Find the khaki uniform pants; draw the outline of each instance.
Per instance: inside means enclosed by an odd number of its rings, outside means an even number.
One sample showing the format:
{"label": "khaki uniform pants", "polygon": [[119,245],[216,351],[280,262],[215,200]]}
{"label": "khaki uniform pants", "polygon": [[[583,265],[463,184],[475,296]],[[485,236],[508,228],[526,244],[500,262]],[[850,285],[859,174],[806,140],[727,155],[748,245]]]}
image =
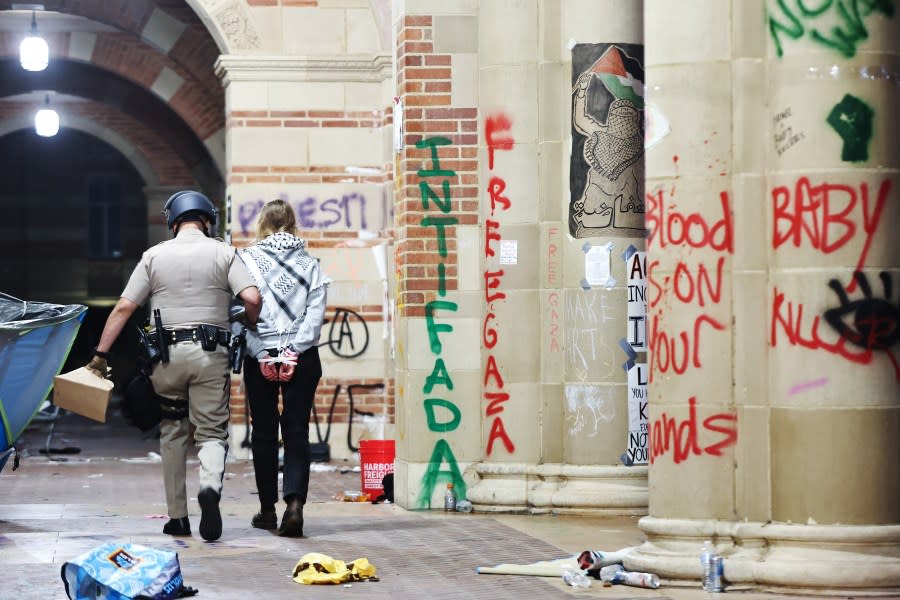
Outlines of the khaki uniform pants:
{"label": "khaki uniform pants", "polygon": [[198,342],[180,342],[169,347],[170,361],[166,364],[158,363],[150,376],[156,393],[171,399],[188,400],[189,418],[177,420],[165,419],[161,421],[160,451],[162,459],[168,514],[169,518],[182,518],[188,515],[186,488],[186,461],[192,428],[194,441],[198,448],[199,466],[199,489],[211,488],[221,495],[227,449],[229,413],[230,379],[230,363],[227,350],[220,346],[213,352],[204,351]]}

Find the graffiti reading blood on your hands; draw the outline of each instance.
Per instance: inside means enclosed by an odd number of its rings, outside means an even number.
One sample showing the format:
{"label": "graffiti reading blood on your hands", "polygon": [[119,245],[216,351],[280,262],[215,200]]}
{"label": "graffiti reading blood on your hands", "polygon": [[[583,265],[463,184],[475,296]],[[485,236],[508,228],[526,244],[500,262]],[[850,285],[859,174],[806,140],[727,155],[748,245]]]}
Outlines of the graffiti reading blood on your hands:
{"label": "graffiti reading blood on your hands", "polygon": [[[441,434],[450,433],[459,428],[463,415],[452,400],[441,397],[437,390],[453,391],[454,383],[442,357],[443,343],[440,335],[454,332],[451,324],[438,322],[441,312],[457,312],[459,306],[454,302],[442,299],[428,301],[425,307],[425,316],[429,347],[434,356],[433,370],[426,378],[422,389],[424,410],[429,431]],[[441,137],[433,137],[417,141],[416,148],[431,150],[431,167],[417,171],[422,208],[426,215],[419,221],[422,228],[434,227],[439,261],[436,266],[437,284],[437,294],[441,298],[446,296],[446,270],[444,261],[448,256],[446,237],[446,228],[457,223],[458,219],[451,215],[451,197],[449,179],[457,175],[454,171],[440,167],[439,148],[450,144],[451,140]],[[468,490],[449,442],[442,437],[436,441],[421,483],[417,504],[421,507],[429,506],[436,487],[441,482],[453,483],[456,494],[464,498]],[[448,469],[441,469],[446,462]],[[432,186],[438,186],[439,192]]]}
{"label": "graffiti reading blood on your hands", "polygon": [[[502,268],[495,271],[485,269],[484,276],[486,309],[483,324],[482,344],[488,352],[484,370],[482,383],[484,398],[486,402],[485,417],[492,420],[486,446],[486,456],[492,456],[495,442],[500,441],[507,453],[512,454],[516,448],[506,431],[503,419],[504,404],[511,398],[504,390],[505,384],[500,367],[492,351],[500,340],[500,332],[495,323],[497,317],[494,305],[507,297],[502,290],[502,280],[505,273]],[[485,123],[485,134],[489,160],[489,169],[493,174],[495,152],[513,150],[514,138],[509,132],[512,126],[511,118],[503,114],[487,116]],[[492,174],[487,189],[490,198],[490,218],[498,211],[507,211],[511,206],[511,200],[503,194],[507,185],[503,178]],[[486,259],[496,254],[492,243],[501,241],[500,222],[492,218],[485,220],[485,238],[484,255]]]}
{"label": "graffiti reading blood on your hands", "polygon": [[[730,197],[727,192],[721,192],[719,200],[719,213],[713,221],[701,212],[684,213],[668,200],[664,191],[647,194],[647,209],[646,221],[649,232],[648,249],[679,246],[691,249],[711,249],[719,254],[710,265],[701,259],[688,262],[686,258],[678,261],[672,274],[661,278],[653,272],[659,268],[660,260],[651,260],[648,266],[648,307],[651,313],[648,335],[650,350],[650,383],[657,373],[670,373],[683,374],[690,368],[700,369],[703,365],[700,353],[707,332],[725,331],[727,322],[716,311],[722,298],[723,274],[726,256],[732,254],[734,249],[734,230]],[[698,306],[701,310],[688,330],[670,331],[664,325],[664,308],[669,308],[673,300],[685,306]]]}
{"label": "graffiti reading blood on your hands", "polygon": [[866,21],[876,16],[893,17],[895,11],[894,0],[770,0],[770,5],[774,3],[777,9],[768,11],[768,26],[778,57],[782,57],[784,53],[783,36],[791,40],[799,40],[805,36],[813,42],[838,53],[845,58],[851,58],[856,55],[859,44],[869,38]]}
{"label": "graffiti reading blood on your hands", "polygon": [[703,431],[722,435],[715,443],[700,447],[695,396],[690,397],[689,402],[689,417],[681,422],[668,416],[664,411],[651,425],[650,458],[651,464],[672,450],[673,463],[679,464],[693,455],[699,456],[704,454],[714,456],[721,456],[724,449],[734,445],[737,439],[736,415],[732,413],[718,413],[706,418],[702,422]]}

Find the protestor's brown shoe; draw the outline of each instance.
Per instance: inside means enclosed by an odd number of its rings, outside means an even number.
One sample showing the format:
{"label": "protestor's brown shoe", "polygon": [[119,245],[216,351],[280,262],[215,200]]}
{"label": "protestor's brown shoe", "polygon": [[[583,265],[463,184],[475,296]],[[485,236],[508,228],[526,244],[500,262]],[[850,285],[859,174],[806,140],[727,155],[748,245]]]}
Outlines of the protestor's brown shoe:
{"label": "protestor's brown shoe", "polygon": [[289,500],[282,519],[281,525],[278,530],[278,535],[284,537],[303,537],[303,505],[296,497]]}
{"label": "protestor's brown shoe", "polygon": [[261,529],[270,530],[276,529],[278,526],[277,512],[274,509],[270,511],[261,511],[257,513],[252,517],[251,522],[252,527]]}

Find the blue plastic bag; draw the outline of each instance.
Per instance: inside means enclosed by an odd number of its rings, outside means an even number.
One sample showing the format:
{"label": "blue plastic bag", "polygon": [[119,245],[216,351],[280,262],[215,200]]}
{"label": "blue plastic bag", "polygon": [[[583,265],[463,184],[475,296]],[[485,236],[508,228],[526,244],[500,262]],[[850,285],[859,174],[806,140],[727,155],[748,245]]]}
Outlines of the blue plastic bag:
{"label": "blue plastic bag", "polygon": [[135,544],[111,542],[95,548],[62,565],[61,574],[68,597],[72,600],[130,600],[135,599],[170,600],[182,596],[183,580],[177,553],[171,551],[159,550]]}

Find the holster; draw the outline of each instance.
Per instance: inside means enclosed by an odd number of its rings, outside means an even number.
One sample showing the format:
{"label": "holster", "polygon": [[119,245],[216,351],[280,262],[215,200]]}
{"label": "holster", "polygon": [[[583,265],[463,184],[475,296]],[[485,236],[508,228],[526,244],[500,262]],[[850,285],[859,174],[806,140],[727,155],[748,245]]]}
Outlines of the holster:
{"label": "holster", "polygon": [[219,330],[217,327],[208,325],[201,325],[196,327],[198,339],[203,350],[208,351],[214,351],[218,344],[218,334]]}
{"label": "holster", "polygon": [[138,333],[139,349],[142,356],[151,366],[160,361],[161,355],[158,347],[156,343],[145,330],[144,328],[138,327]]}
{"label": "holster", "polygon": [[230,355],[232,370],[233,374],[240,374],[246,350],[246,327],[242,327],[240,333],[232,337],[230,351]]}

